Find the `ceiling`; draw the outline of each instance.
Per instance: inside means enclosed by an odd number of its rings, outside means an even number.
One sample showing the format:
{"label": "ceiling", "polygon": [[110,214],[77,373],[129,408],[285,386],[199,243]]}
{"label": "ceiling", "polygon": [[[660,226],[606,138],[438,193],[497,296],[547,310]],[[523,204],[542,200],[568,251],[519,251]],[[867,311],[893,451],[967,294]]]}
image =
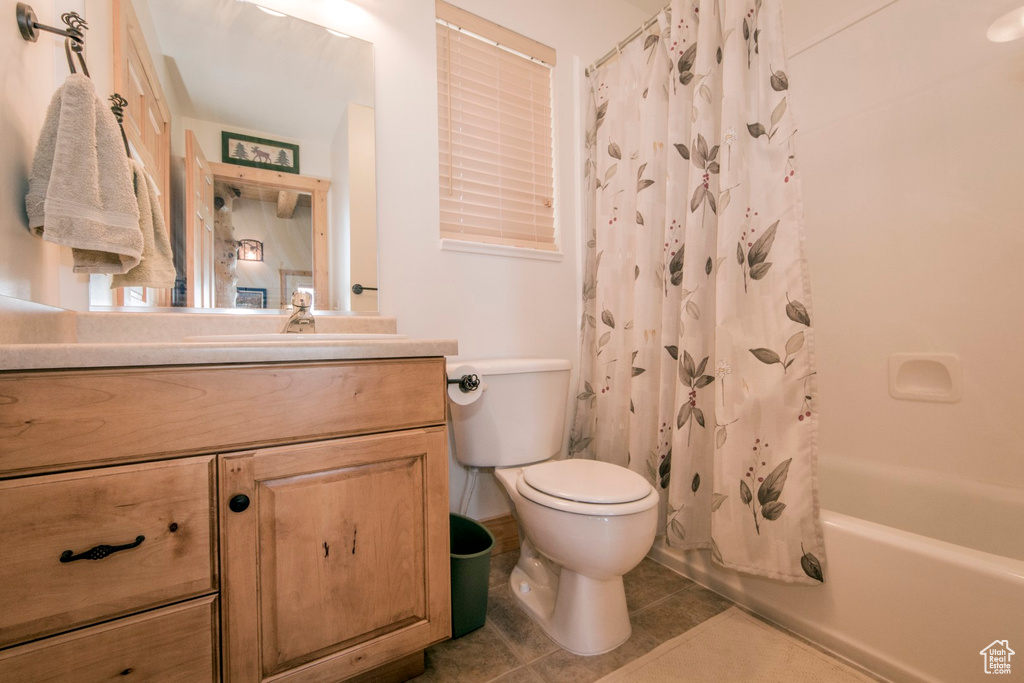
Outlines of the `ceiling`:
{"label": "ceiling", "polygon": [[[281,191],[264,187],[257,184],[250,184],[234,180],[230,181],[215,179],[215,194],[226,194],[236,189],[236,197],[266,203],[278,204]],[[303,193],[294,193],[298,195],[295,206],[311,207],[311,195]]]}
{"label": "ceiling", "polygon": [[250,3],[233,0],[135,0],[136,5],[148,5],[170,80],[184,115],[217,123],[295,138],[331,140],[349,102],[373,107],[373,45],[360,39],[335,36],[320,26],[291,17],[273,17]]}

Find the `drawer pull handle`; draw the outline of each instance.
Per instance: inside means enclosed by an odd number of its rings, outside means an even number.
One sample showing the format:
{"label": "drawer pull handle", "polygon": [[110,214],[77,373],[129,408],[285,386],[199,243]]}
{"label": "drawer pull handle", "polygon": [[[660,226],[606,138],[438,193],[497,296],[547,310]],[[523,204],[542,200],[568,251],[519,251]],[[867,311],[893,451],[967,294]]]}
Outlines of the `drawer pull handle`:
{"label": "drawer pull handle", "polygon": [[138,535],[134,542],[122,545],[99,545],[87,551],[75,555],[72,550],[67,550],[62,553],[59,559],[60,563],[66,563],[78,560],[86,559],[91,560],[99,560],[117,552],[138,547],[146,538],[142,535]]}

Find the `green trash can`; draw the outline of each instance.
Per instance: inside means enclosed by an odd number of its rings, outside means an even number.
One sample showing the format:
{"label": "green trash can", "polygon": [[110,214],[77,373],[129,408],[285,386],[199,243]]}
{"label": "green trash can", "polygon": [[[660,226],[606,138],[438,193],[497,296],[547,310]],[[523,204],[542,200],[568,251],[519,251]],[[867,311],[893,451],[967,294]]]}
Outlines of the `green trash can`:
{"label": "green trash can", "polygon": [[461,515],[450,513],[450,548],[452,623],[452,638],[458,638],[483,626],[485,622],[487,605],[490,559],[495,540],[491,532],[477,521]]}

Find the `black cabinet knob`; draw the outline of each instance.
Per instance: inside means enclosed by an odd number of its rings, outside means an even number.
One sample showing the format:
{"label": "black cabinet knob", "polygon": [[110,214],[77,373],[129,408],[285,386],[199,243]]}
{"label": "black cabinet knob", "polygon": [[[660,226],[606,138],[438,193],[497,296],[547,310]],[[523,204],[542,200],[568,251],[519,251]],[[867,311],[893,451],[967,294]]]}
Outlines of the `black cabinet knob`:
{"label": "black cabinet knob", "polygon": [[228,505],[230,510],[237,513],[243,512],[249,507],[250,501],[249,497],[243,494],[238,494],[231,498]]}

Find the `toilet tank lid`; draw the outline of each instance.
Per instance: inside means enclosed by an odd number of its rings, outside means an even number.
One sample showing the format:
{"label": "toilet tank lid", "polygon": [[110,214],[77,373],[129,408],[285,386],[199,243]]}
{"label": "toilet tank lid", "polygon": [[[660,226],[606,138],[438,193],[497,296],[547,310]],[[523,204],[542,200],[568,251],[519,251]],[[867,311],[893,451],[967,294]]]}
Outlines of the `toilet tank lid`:
{"label": "toilet tank lid", "polygon": [[550,461],[526,467],[523,471],[523,480],[531,487],[546,494],[558,498],[596,504],[616,504],[633,502],[644,498],[652,492],[652,487],[643,476],[623,467],[599,461],[579,459],[569,459],[558,461]]}
{"label": "toilet tank lid", "polygon": [[448,371],[465,366],[471,366],[477,369],[482,375],[497,375],[568,370],[572,368],[571,362],[565,359],[527,358],[507,358],[503,359],[451,360],[447,362]]}

